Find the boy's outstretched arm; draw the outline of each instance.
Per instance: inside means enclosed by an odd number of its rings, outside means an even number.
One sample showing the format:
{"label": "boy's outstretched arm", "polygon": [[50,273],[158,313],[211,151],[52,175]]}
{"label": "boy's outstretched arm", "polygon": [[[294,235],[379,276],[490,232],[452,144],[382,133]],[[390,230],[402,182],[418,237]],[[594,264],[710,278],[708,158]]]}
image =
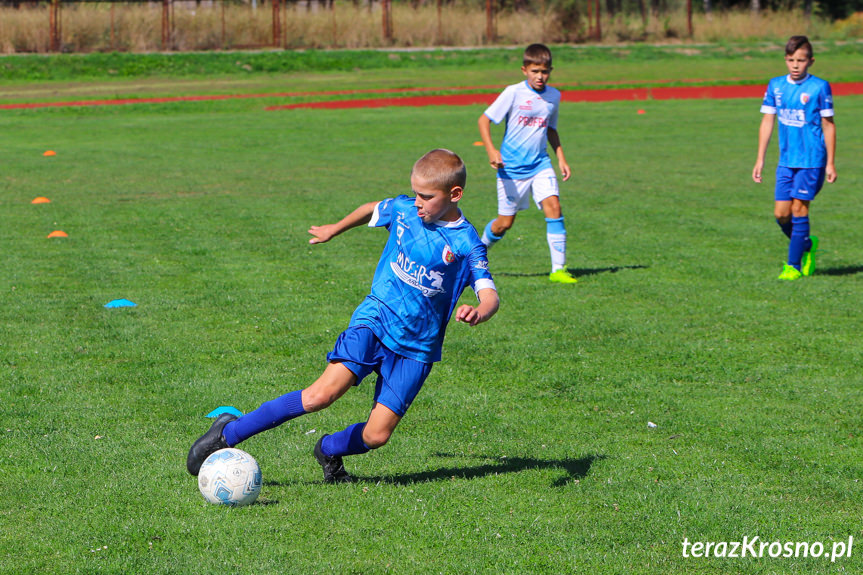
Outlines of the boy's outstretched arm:
{"label": "boy's outstretched arm", "polygon": [[824,136],[827,155],[827,162],[825,172],[827,182],[831,183],[835,182],[837,178],[837,174],[835,166],[836,140],[836,127],[833,117],[824,117],[822,120],[822,129]]}
{"label": "boy's outstretched arm", "polygon": [[548,128],[547,131],[547,136],[548,142],[552,149],[555,153],[557,158],[563,181],[568,180],[571,174],[571,170],[565,158],[560,141],[559,135],[556,129]]}
{"label": "boy's outstretched arm", "polygon": [[343,232],[355,227],[368,223],[378,202],[371,202],[360,206],[343,219],[336,223],[317,226],[311,226],[308,232],[315,237],[308,240],[310,244],[324,243]]}
{"label": "boy's outstretched arm", "polygon": [[764,114],[760,125],[757,156],[756,162],[752,172],[752,179],[757,183],[762,183],[762,173],[765,161],[767,148],[773,132],[775,114]]}
{"label": "boy's outstretched arm", "polygon": [[471,326],[475,326],[488,320],[496,313],[499,307],[499,297],[496,290],[489,288],[479,290],[477,294],[480,303],[475,307],[467,304],[459,307],[456,312],[456,321],[467,323]]}
{"label": "boy's outstretched arm", "polygon": [[485,147],[489,160],[490,165],[496,169],[503,167],[503,160],[500,152],[493,144],[491,136],[490,119],[483,113],[478,120],[478,126],[482,142]]}

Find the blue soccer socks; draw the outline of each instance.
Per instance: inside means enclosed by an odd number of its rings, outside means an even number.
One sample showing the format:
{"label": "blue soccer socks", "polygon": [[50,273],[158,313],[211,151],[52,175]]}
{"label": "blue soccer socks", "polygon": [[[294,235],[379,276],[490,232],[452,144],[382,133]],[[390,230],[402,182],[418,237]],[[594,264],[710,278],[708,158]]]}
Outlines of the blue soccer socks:
{"label": "blue soccer socks", "polygon": [[367,453],[371,449],[362,441],[362,436],[366,423],[360,422],[352,425],[343,430],[324,437],[321,444],[321,450],[323,454],[329,457],[337,457]]}
{"label": "blue soccer socks", "polygon": [[257,409],[226,425],[223,431],[223,435],[230,446],[234,446],[247,439],[261,432],[272,428],[292,419],[305,414],[306,412],[302,404],[302,390],[296,390],[263,404]]}
{"label": "blue soccer socks", "polygon": [[493,224],[495,220],[491,220],[485,227],[481,239],[482,243],[488,247],[490,247],[503,238],[505,232],[499,235],[494,234],[491,229]]}
{"label": "blue soccer socks", "polygon": [[566,247],[567,235],[563,217],[557,218],[545,218],[547,225],[547,241],[549,246],[551,258],[552,273],[565,268],[566,258]]}
{"label": "blue soccer socks", "polygon": [[779,220],[777,217],[776,222],[784,234],[790,239],[792,232],[792,223],[791,219],[784,221]]}
{"label": "blue soccer socks", "polygon": [[809,216],[804,217],[793,217],[791,221],[792,223],[792,232],[790,238],[788,257],[787,264],[793,267],[799,271],[801,267],[801,263],[803,254],[807,247],[812,247],[809,238],[810,229]]}

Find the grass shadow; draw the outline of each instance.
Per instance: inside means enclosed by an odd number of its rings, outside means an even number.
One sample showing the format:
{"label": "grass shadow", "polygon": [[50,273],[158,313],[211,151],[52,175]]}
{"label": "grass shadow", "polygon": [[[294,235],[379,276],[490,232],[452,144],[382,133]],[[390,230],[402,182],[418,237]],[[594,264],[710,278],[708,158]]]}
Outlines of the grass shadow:
{"label": "grass shadow", "polygon": [[[593,275],[597,275],[603,273],[616,273],[623,270],[646,269],[650,266],[642,265],[632,265],[630,266],[617,266],[602,268],[567,268],[570,273],[578,278]],[[548,275],[548,272],[536,273],[493,272],[495,276],[506,277],[544,277]]]}
{"label": "grass shadow", "polygon": [[[498,463],[490,463],[469,467],[446,467],[428,471],[394,476],[355,476],[355,481],[375,483],[384,483],[402,485],[424,482],[450,480],[457,478],[470,480],[487,476],[505,473],[516,473],[533,469],[564,469],[568,474],[552,483],[554,487],[561,487],[574,480],[579,480],[586,476],[594,462],[605,458],[605,455],[590,455],[585,457],[576,459],[555,459],[549,460],[517,457],[509,458],[491,458],[480,456],[474,456],[480,459],[497,459]],[[464,457],[451,454],[443,454],[437,453],[435,457],[452,458],[459,458]]]}
{"label": "grass shadow", "polygon": [[854,275],[863,272],[863,266],[847,266],[827,268],[821,268],[816,271],[816,275],[839,276]]}

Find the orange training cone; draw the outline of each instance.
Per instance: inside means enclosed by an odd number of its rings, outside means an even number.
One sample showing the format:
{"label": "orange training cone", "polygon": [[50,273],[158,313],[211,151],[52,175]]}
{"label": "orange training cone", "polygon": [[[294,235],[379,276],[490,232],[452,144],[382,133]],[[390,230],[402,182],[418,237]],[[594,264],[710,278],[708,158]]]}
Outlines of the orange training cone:
{"label": "orange training cone", "polygon": [[43,153],[43,156],[47,157],[52,156],[56,156],[56,152],[51,150],[48,150]]}
{"label": "orange training cone", "polygon": [[68,235],[66,232],[59,230],[55,230],[50,233],[47,237],[48,238],[63,237],[68,237]]}
{"label": "orange training cone", "polygon": [[41,204],[50,203],[50,199],[44,197],[40,197],[42,196],[34,198],[31,202],[31,204]]}

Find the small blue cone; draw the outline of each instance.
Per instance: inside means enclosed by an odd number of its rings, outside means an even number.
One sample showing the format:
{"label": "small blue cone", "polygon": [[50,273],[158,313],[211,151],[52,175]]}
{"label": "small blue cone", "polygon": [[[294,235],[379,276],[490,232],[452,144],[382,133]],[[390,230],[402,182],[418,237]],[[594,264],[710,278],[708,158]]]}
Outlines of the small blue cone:
{"label": "small blue cone", "polygon": [[234,407],[230,406],[220,406],[212,411],[205,416],[208,418],[216,418],[225,413],[229,413],[238,417],[242,416],[243,414],[241,411]]}
{"label": "small blue cone", "polygon": [[110,308],[131,307],[136,307],[135,303],[127,299],[115,299],[104,305],[105,308]]}

